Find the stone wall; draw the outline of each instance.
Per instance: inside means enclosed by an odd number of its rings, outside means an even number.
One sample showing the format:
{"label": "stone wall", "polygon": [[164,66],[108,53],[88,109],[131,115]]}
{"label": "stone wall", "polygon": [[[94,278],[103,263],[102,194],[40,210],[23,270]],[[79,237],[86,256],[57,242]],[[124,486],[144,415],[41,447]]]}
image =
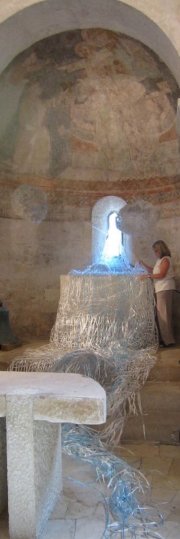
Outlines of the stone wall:
{"label": "stone wall", "polygon": [[[94,204],[104,196],[118,196],[127,202],[138,199],[149,201],[160,208],[159,237],[167,241],[172,250],[178,280],[180,273],[180,247],[178,238],[180,166],[180,156],[175,126],[178,91],[177,85],[167,68],[151,51],[137,41],[123,35],[103,30],[79,30],[60,34],[40,41],[17,57],[0,77],[0,198],[1,270],[0,295],[11,310],[11,317],[15,331],[24,336],[36,335],[48,336],[55,317],[59,296],[59,275],[91,263],[91,215]],[[146,242],[142,230],[142,243]]]}

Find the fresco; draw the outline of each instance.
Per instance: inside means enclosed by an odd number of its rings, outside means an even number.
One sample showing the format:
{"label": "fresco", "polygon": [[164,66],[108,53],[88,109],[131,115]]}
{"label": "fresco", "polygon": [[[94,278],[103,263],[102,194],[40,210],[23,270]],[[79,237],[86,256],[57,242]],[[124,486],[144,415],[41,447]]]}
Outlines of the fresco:
{"label": "fresco", "polygon": [[99,29],[78,31],[66,32],[42,40],[18,56],[0,77],[0,177],[12,179],[35,178],[66,181],[84,181],[89,183],[98,181],[109,182],[130,179],[146,179],[154,176],[163,177],[175,176],[179,174],[180,158],[175,128],[176,107],[178,92],[176,83],[166,67],[149,49],[130,37]]}

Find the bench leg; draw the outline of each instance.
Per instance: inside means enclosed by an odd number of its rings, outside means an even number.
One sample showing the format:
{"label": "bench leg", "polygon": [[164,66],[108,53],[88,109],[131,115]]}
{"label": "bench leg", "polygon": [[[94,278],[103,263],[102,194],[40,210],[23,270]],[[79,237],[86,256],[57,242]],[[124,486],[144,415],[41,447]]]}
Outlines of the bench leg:
{"label": "bench leg", "polygon": [[50,424],[43,421],[33,421],[33,397],[12,395],[7,397],[6,423],[7,433],[7,455],[8,489],[9,531],[10,539],[34,539],[39,538],[54,506],[62,487],[61,478],[61,460],[60,427],[58,424]]}
{"label": "bench leg", "polygon": [[43,421],[34,421],[34,440],[35,462],[35,478],[36,498],[37,520],[37,537],[40,537],[43,531],[49,517],[61,495],[62,489],[62,471],[61,448],[61,425]]}

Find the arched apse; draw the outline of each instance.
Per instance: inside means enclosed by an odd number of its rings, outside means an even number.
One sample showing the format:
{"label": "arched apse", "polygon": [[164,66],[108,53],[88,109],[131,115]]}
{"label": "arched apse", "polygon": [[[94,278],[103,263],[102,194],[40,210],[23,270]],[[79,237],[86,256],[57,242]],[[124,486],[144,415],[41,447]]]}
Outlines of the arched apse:
{"label": "arched apse", "polygon": [[[59,274],[90,264],[91,246],[91,211],[97,200],[106,195],[118,195],[127,201],[145,196],[150,202],[163,205],[167,202],[173,217],[178,210],[178,191],[179,157],[174,126],[175,120],[174,102],[177,85],[165,66],[143,45],[130,37],[117,35],[107,35],[113,32],[94,29],[87,31],[73,30],[75,44],[68,32],[62,32],[32,46],[33,50],[27,50],[22,53],[22,58],[16,58],[2,75],[1,107],[4,100],[1,117],[1,193],[0,200],[2,224],[1,242],[2,294],[16,315],[16,325],[21,331],[25,320],[29,331],[45,335],[52,324],[57,307],[56,301],[59,296]],[[47,212],[41,223],[37,221],[31,211],[34,199],[34,190],[29,190],[30,185],[46,194]],[[175,246],[176,236],[175,225],[169,220],[166,229]],[[135,61],[133,51],[143,61],[142,71]],[[128,62],[121,60],[121,55],[128,46]],[[40,196],[40,209],[44,216],[44,204]],[[29,221],[22,218],[26,211],[27,204]],[[87,49],[91,52],[89,60],[86,53]],[[62,56],[62,42],[66,53]],[[51,38],[55,47],[52,53]],[[10,270],[7,283],[7,266]],[[72,55],[71,66],[68,60]],[[91,77],[92,69],[96,76]],[[128,74],[131,67],[132,77]],[[120,46],[123,39],[124,47]],[[136,71],[138,67],[138,82]]]}
{"label": "arched apse", "polygon": [[[140,2],[138,9],[132,5],[128,5],[130,2],[115,0],[84,0],[83,4],[80,0],[50,0],[37,2],[25,0],[21,0],[15,8],[13,3],[7,0],[5,6],[1,7],[0,14],[0,45],[1,53],[0,70],[2,71],[11,61],[14,57],[37,41],[48,36],[64,31],[73,29],[94,28],[104,28],[118,32],[121,32],[139,40],[153,50],[167,65],[179,84],[180,82],[180,60],[178,48],[172,37],[176,33],[177,35],[178,21],[175,14],[171,25],[171,10],[167,12],[165,17],[164,12],[170,9],[164,6],[156,6],[158,16],[155,17],[156,10],[152,9],[151,2],[149,8],[149,14],[146,7],[146,13],[142,10]],[[168,26],[163,23],[168,17]]]}
{"label": "arched apse", "polygon": [[[138,41],[124,35],[106,30],[89,28],[82,30],[74,30],[57,34],[41,40],[15,58],[0,77],[0,176],[3,182],[11,179],[17,183],[47,186],[44,181],[51,181],[51,188],[47,191],[48,203],[48,219],[52,214],[51,209],[53,201],[53,218],[62,215],[67,205],[74,205],[74,198],[70,201],[70,193],[76,193],[78,207],[83,205],[82,201],[83,191],[88,192],[88,204],[92,206],[101,192],[102,196],[114,194],[119,195],[125,190],[124,198],[128,199],[143,187],[138,181],[158,176],[165,177],[178,175],[179,169],[179,154],[175,126],[177,97],[179,90],[176,82],[168,69],[151,50]],[[8,215],[18,216],[16,198],[14,203],[8,206]],[[154,197],[154,190],[150,191],[150,186],[147,179],[147,187],[150,197]],[[57,187],[58,195],[55,202],[53,192]],[[8,190],[13,189],[13,183],[8,183]]]}

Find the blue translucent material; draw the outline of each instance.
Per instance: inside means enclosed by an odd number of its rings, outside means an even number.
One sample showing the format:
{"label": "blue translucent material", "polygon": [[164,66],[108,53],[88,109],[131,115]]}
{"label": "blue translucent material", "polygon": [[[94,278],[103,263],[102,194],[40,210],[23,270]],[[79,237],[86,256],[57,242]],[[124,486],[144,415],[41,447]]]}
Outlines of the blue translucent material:
{"label": "blue translucent material", "polygon": [[73,269],[69,274],[76,275],[109,275],[113,274],[126,275],[134,275],[145,272],[144,271],[141,266],[138,265],[134,266],[130,264],[127,258],[123,255],[124,256],[119,256],[113,257],[109,259],[103,258],[97,263],[87,266],[81,269]]}
{"label": "blue translucent material", "polygon": [[[131,539],[149,538],[164,539],[157,531],[158,526],[162,525],[163,521],[162,515],[158,512],[157,508],[145,505],[146,495],[149,488],[149,484],[145,478],[139,471],[134,469],[130,466],[122,459],[110,453],[102,443],[97,434],[92,432],[89,428],[69,425],[64,425],[62,438],[63,440],[63,450],[65,454],[74,457],[92,465],[96,472],[96,478],[99,489],[102,488],[102,502],[104,506],[105,516],[104,534],[100,539],[108,539],[112,537],[119,539]],[[83,486],[89,487],[89,483],[77,482]],[[91,488],[97,488],[95,484],[91,484]],[[104,486],[106,486],[106,493],[104,496]]]}

